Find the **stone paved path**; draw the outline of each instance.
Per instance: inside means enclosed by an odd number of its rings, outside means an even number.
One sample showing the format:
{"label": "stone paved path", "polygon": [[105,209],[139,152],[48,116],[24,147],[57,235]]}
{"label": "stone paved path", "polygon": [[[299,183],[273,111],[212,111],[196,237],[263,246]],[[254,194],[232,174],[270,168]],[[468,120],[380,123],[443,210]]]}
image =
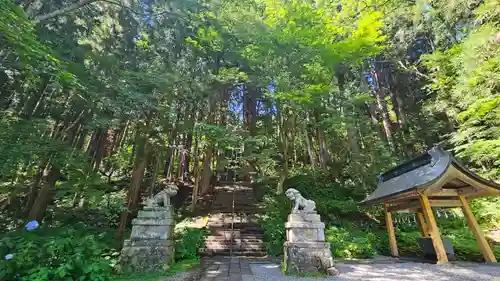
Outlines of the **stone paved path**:
{"label": "stone paved path", "polygon": [[340,263],[335,265],[342,274],[336,277],[322,278],[304,278],[284,276],[281,271],[280,261],[261,259],[255,259],[223,257],[210,257],[203,260],[205,269],[200,281],[419,281],[423,280],[442,281],[500,281],[500,265],[487,265],[475,263],[457,263],[444,266],[411,262],[378,263],[368,264],[360,264]]}
{"label": "stone paved path", "polygon": [[252,273],[250,265],[250,260],[246,258],[222,257],[213,257],[211,258],[206,258],[204,262],[206,266],[205,271],[200,281],[254,281],[253,273]]}

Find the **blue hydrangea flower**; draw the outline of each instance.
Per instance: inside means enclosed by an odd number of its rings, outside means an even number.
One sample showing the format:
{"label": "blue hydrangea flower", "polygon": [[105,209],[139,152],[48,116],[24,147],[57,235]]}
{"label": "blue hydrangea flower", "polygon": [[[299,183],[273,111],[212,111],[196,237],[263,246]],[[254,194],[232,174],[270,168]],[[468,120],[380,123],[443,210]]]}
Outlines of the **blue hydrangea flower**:
{"label": "blue hydrangea flower", "polygon": [[13,254],[8,254],[5,256],[5,260],[11,260],[13,258]]}
{"label": "blue hydrangea flower", "polygon": [[35,229],[39,227],[39,223],[35,220],[31,221],[26,225],[26,230],[30,231]]}

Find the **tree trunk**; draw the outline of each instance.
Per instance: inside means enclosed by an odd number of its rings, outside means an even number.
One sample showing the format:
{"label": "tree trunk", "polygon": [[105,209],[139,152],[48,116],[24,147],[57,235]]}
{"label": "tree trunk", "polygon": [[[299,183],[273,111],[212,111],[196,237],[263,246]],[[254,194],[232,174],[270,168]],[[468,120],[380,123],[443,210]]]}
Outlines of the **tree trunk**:
{"label": "tree trunk", "polygon": [[191,157],[190,156],[191,149],[193,141],[192,127],[191,129],[190,127],[190,132],[187,134],[185,139],[184,144],[186,150],[185,157],[183,164],[183,169],[182,178],[184,181],[188,180],[189,170]]}
{"label": "tree trunk", "polygon": [[[319,150],[319,162],[321,166],[323,169],[327,169],[329,163],[330,163],[327,144],[323,129],[318,126],[316,129],[317,138]],[[317,112],[315,112],[315,118],[317,123],[321,122],[320,118],[320,114]]]}
{"label": "tree trunk", "polygon": [[318,166],[318,164],[315,149],[314,150],[312,139],[309,132],[308,131],[308,124],[306,121],[304,124],[304,136],[306,143],[308,155],[309,155],[310,163],[313,169]]}
{"label": "tree trunk", "polygon": [[194,136],[193,155],[194,153],[193,162],[193,169],[194,183],[192,195],[192,204],[191,209],[194,211],[198,196],[199,186],[199,167],[198,146],[198,139],[196,135]]}
{"label": "tree trunk", "polygon": [[146,122],[146,126],[140,124],[138,127],[136,140],[140,141],[136,145],[135,166],[132,174],[131,185],[128,191],[127,196],[127,200],[126,204],[127,210],[122,211],[120,217],[120,223],[119,230],[117,236],[120,241],[123,239],[123,234],[127,225],[129,212],[134,212],[139,204],[141,186],[145,170],[147,163],[148,140],[149,124],[150,120],[148,119]]}
{"label": "tree trunk", "polygon": [[41,161],[39,165],[36,173],[33,182],[30,187],[26,204],[24,208],[24,212],[23,212],[26,216],[30,212],[34,204],[37,197],[38,192],[38,188],[42,179],[44,170],[45,170],[46,166],[46,161]]}
{"label": "tree trunk", "polygon": [[201,182],[200,180],[201,188],[201,195],[203,195],[209,192],[210,188],[210,182],[212,175],[211,165],[213,153],[213,149],[209,144],[208,147],[205,151],[203,166],[201,174]]}
{"label": "tree trunk", "polygon": [[[211,165],[212,161],[213,153],[213,140],[208,140],[208,142],[205,149],[203,167],[201,173],[200,185],[201,195],[208,193],[210,189],[210,183],[212,175]],[[217,101],[213,99],[209,99],[208,103],[207,122],[209,124],[214,124],[215,118],[215,108]]]}
{"label": "tree trunk", "polygon": [[40,222],[43,219],[47,206],[49,203],[55,192],[55,186],[56,182],[60,175],[60,170],[51,165],[45,168],[43,174],[44,181],[41,188],[38,193],[33,205],[28,216],[28,220],[35,220]]}
{"label": "tree trunk", "polygon": [[286,179],[288,175],[289,148],[287,127],[287,119],[284,112],[282,110],[278,110],[278,124],[279,128],[278,135],[280,139],[282,150],[283,155],[282,160],[283,161],[282,165],[282,169],[280,175],[280,179],[277,186],[277,194],[282,194],[284,190],[283,184]]}
{"label": "tree trunk", "polygon": [[171,179],[171,175],[174,163],[174,155],[177,143],[176,142],[179,129],[179,125],[181,116],[181,107],[180,103],[177,107],[176,121],[173,125],[173,126],[169,140],[169,147],[168,147],[166,160],[164,172],[164,176],[169,179]]}
{"label": "tree trunk", "polygon": [[395,145],[393,137],[391,123],[387,107],[387,104],[385,100],[385,89],[380,80],[377,71],[373,71],[372,74],[374,78],[376,87],[375,88],[375,93],[377,108],[380,114],[381,114],[383,126],[386,137],[387,142],[392,152],[395,152]]}
{"label": "tree trunk", "polygon": [[[352,104],[347,105],[343,102],[341,102],[341,110],[343,118],[347,124],[346,126],[347,130],[347,134],[348,142],[350,148],[350,152],[356,156],[359,155],[360,149],[359,144],[357,138],[357,133],[358,135],[357,129],[353,121],[355,118],[350,118],[353,114],[349,112],[355,111]],[[345,85],[346,81],[345,74],[345,68],[341,67],[336,73],[340,93],[343,97],[347,97],[347,94],[345,92]]]}
{"label": "tree trunk", "polygon": [[257,104],[258,95],[258,91],[256,87],[252,85],[247,85],[246,90],[244,93],[244,102],[243,106],[244,112],[244,126],[245,130],[249,132],[250,136],[254,136],[256,134]]}
{"label": "tree trunk", "polygon": [[94,171],[97,171],[104,156],[105,155],[107,139],[107,130],[102,128],[98,128],[93,134],[87,150],[90,157],[90,163]]}

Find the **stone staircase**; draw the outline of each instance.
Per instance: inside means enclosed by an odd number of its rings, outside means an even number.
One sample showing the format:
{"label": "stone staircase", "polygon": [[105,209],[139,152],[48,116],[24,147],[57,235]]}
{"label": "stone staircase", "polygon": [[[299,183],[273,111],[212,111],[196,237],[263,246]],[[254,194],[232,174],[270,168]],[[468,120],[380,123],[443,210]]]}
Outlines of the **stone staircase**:
{"label": "stone staircase", "polygon": [[221,184],[215,187],[215,192],[214,197],[210,211],[207,227],[210,231],[210,235],[206,237],[205,249],[200,249],[200,253],[208,255],[256,256],[261,257],[267,254],[263,238],[263,232],[257,221],[256,215],[258,211],[254,197],[252,188],[242,184],[237,184],[230,183],[226,184]]}

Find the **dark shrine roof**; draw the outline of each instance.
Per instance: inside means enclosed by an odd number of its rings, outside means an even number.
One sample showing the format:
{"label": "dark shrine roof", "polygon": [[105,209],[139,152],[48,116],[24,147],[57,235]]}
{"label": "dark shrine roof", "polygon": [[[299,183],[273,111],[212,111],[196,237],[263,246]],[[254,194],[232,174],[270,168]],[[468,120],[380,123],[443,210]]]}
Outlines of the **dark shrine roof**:
{"label": "dark shrine roof", "polygon": [[434,147],[426,153],[416,157],[380,175],[377,189],[364,200],[360,203],[363,205],[370,205],[383,202],[393,196],[413,190],[425,188],[431,185],[441,178],[446,172],[451,165],[462,173],[487,186],[500,190],[500,185],[496,183],[480,177],[469,170],[462,165],[454,158],[450,152],[445,151],[439,147]]}

